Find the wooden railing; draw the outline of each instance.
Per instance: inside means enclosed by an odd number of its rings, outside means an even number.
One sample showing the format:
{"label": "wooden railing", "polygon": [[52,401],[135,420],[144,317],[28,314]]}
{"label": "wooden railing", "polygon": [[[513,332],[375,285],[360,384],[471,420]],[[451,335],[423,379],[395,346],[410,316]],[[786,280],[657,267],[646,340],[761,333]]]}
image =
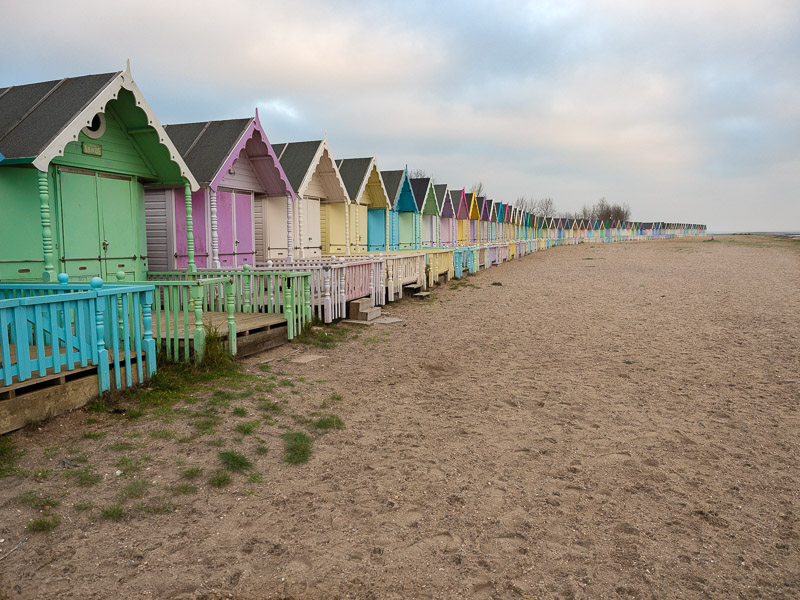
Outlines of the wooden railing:
{"label": "wooden railing", "polygon": [[134,362],[139,383],[156,373],[156,345],[152,329],[154,290],[153,285],[105,285],[98,276],[87,284],[69,284],[67,275],[61,273],[56,284],[21,283],[17,284],[0,284],[0,380],[6,386],[36,377],[71,371],[91,365],[97,367],[100,393],[111,389],[112,379],[115,387],[120,390],[123,380],[121,370],[124,365],[126,386],[133,385]]}
{"label": "wooden railing", "polygon": [[[235,313],[267,313],[282,314],[287,322],[287,336],[291,341],[312,319],[310,296],[310,273],[278,268],[270,270],[252,269],[246,264],[242,270],[207,270],[191,273],[179,271],[159,272],[148,272],[148,280],[158,285],[162,283],[197,283],[199,287],[191,298],[199,298],[199,309],[214,312],[228,312],[229,332],[233,330],[235,336]],[[230,350],[235,354],[235,339]],[[194,302],[194,310],[198,311],[198,304]]]}
{"label": "wooden railing", "polygon": [[324,257],[312,259],[297,259],[290,263],[283,261],[269,261],[257,264],[256,271],[263,269],[275,271],[306,271],[309,276],[309,310],[325,323],[347,316],[347,302],[359,298],[370,297],[376,307],[385,304],[385,266],[382,258],[375,256]]}
{"label": "wooden railing", "polygon": [[463,274],[466,267],[467,249],[466,247],[453,248],[453,258],[454,278],[459,279],[463,277]]}
{"label": "wooden railing", "polygon": [[425,249],[428,280],[428,287],[432,287],[437,283],[440,276],[445,275],[447,280],[454,278],[454,248],[438,248],[436,249]]}

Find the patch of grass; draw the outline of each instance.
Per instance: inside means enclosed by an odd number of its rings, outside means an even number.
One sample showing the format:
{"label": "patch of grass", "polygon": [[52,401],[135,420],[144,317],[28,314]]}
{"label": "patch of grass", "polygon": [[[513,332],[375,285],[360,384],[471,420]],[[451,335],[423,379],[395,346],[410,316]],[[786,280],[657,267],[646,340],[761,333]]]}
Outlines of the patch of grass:
{"label": "patch of grass", "polygon": [[87,418],[86,423],[87,425],[96,424],[100,422],[101,421],[97,418],[91,417],[93,418]]}
{"label": "patch of grass", "polygon": [[300,464],[308,462],[313,450],[313,441],[305,432],[289,432],[282,436],[284,443],[284,461],[291,464]]}
{"label": "patch of grass", "polygon": [[247,409],[243,407],[237,407],[232,410],[232,414],[235,416],[244,417],[246,417],[248,413]]}
{"label": "patch of grass", "polygon": [[226,408],[230,406],[230,401],[235,398],[235,394],[233,392],[226,390],[218,390],[213,393],[211,397],[208,401],[208,404],[215,406],[220,406]]}
{"label": "patch of grass", "polygon": [[273,382],[269,382],[256,386],[257,391],[266,393],[270,393],[275,392],[276,386]]}
{"label": "patch of grass", "polygon": [[85,439],[99,440],[104,438],[108,434],[105,432],[86,432],[81,436]]}
{"label": "patch of grass", "polygon": [[333,393],[330,397],[330,401],[333,403],[339,402],[343,399],[342,398],[341,394],[337,393]]}
{"label": "patch of grass", "polygon": [[172,489],[174,495],[186,495],[195,493],[197,490],[196,486],[186,483],[176,484]]}
{"label": "patch of grass", "polygon": [[86,407],[87,412],[92,413],[102,413],[108,410],[106,403],[101,400],[94,400],[89,402]]}
{"label": "patch of grass", "polygon": [[263,479],[262,475],[258,473],[252,473],[248,478],[248,483],[252,484],[261,482]]}
{"label": "patch of grass", "polygon": [[162,498],[159,498],[147,504],[141,504],[136,507],[140,510],[152,514],[165,514],[173,512],[177,509],[176,505]]}
{"label": "patch of grass", "polygon": [[119,504],[114,504],[109,506],[101,509],[102,518],[110,520],[119,520],[125,517],[126,513],[124,507]]}
{"label": "patch of grass", "polygon": [[166,429],[161,429],[150,432],[150,437],[154,439],[160,439],[169,440],[174,439],[175,435],[174,431]]}
{"label": "patch of grass", "polygon": [[258,427],[260,423],[258,420],[254,420],[240,423],[235,426],[235,431],[243,435],[249,435],[253,433]]}
{"label": "patch of grass", "polygon": [[271,369],[271,365],[267,363],[264,363],[257,365],[257,368],[263,372],[269,372]]}
{"label": "patch of grass", "polygon": [[53,514],[48,516],[38,518],[30,521],[25,528],[32,532],[49,532],[60,524],[60,519],[57,515]]}
{"label": "patch of grass", "polygon": [[127,442],[114,442],[107,447],[107,449],[113,451],[118,452],[122,452],[130,450],[134,448],[134,444]]}
{"label": "patch of grass", "polygon": [[321,348],[331,348],[348,338],[349,329],[341,325],[316,325],[306,329],[300,336],[296,336],[293,342],[300,343]]}
{"label": "patch of grass", "polygon": [[284,378],[279,380],[278,384],[282,387],[294,387],[294,383],[289,379],[288,378]]}
{"label": "patch of grass", "polygon": [[206,442],[208,446],[215,447],[221,447],[223,446],[225,442],[224,440],[220,438],[215,438],[217,439],[210,440]]}
{"label": "patch of grass", "polygon": [[489,285],[494,286],[503,286],[503,283],[501,282],[499,282],[495,281],[497,282],[493,282]]}
{"label": "patch of grass", "polygon": [[192,425],[201,433],[210,433],[215,431],[216,426],[221,423],[221,418],[216,416],[211,417],[205,417],[196,419],[192,421]]}
{"label": "patch of grass", "polygon": [[127,473],[138,471],[140,467],[140,461],[136,459],[129,456],[122,456],[116,461],[115,465],[118,469],[122,470]]}
{"label": "patch of grass", "polygon": [[185,444],[186,443],[190,443],[196,439],[197,439],[197,434],[191,434],[193,435],[183,436],[175,440],[179,443]]}
{"label": "patch of grass", "polygon": [[143,480],[133,480],[128,483],[122,492],[120,498],[123,503],[129,499],[141,499],[148,495],[150,484]]}
{"label": "patch of grass", "polygon": [[226,486],[230,484],[232,480],[231,475],[227,471],[223,470],[218,470],[213,474],[209,480],[209,484],[214,487],[221,488]]}
{"label": "patch of grass", "polygon": [[71,479],[74,479],[77,484],[82,487],[88,487],[96,484],[100,482],[102,478],[99,474],[95,473],[86,467],[82,469],[74,469],[64,472],[64,476]]}
{"label": "patch of grass", "polygon": [[234,472],[239,472],[250,469],[252,467],[252,463],[243,454],[233,451],[220,451],[218,455],[225,469]]}
{"label": "patch of grass", "polygon": [[[50,460],[54,458],[58,452],[60,446],[52,446],[44,448],[43,455],[45,459]],[[0,446],[2,443],[2,438],[0,438]],[[0,462],[2,458],[0,455]]]}
{"label": "patch of grass", "polygon": [[128,409],[127,409],[125,413],[125,417],[130,420],[137,420],[145,415],[145,409],[137,407],[133,407]]}
{"label": "patch of grass", "polygon": [[590,257],[585,257],[580,260],[584,260],[589,261],[594,260],[594,258]]}
{"label": "patch of grass", "polygon": [[0,479],[10,475],[16,471],[16,464],[21,454],[17,449],[13,441],[7,436],[0,435]]}
{"label": "patch of grass", "polygon": [[204,470],[203,467],[195,466],[185,469],[180,475],[182,479],[193,480],[200,476]]}
{"label": "patch of grass", "polygon": [[57,507],[60,503],[58,500],[47,496],[39,496],[32,491],[26,491],[15,498],[16,503],[33,508],[38,510],[42,510]]}
{"label": "patch of grass", "polygon": [[260,409],[264,411],[278,414],[284,411],[281,405],[273,401],[263,399],[258,402]]}
{"label": "patch of grass", "polygon": [[52,469],[44,468],[36,468],[30,472],[30,475],[36,479],[47,479],[52,473]]}
{"label": "patch of grass", "polygon": [[338,430],[344,429],[345,425],[342,419],[336,415],[330,415],[323,417],[314,422],[314,428],[324,430],[329,430],[333,429]]}
{"label": "patch of grass", "polygon": [[209,373],[214,373],[238,370],[238,365],[235,359],[225,347],[221,333],[217,328],[209,324],[205,324],[205,341],[204,352],[202,360],[197,366],[197,370]]}
{"label": "patch of grass", "polygon": [[94,506],[94,504],[90,502],[85,502],[87,503],[78,503],[74,505],[75,510],[82,511],[80,512],[85,512],[93,510]]}
{"label": "patch of grass", "polygon": [[269,451],[269,447],[262,443],[256,447],[255,451],[257,455],[262,456],[267,455]]}
{"label": "patch of grass", "polygon": [[66,458],[75,463],[79,463],[83,464],[88,463],[88,456],[83,452],[79,452],[77,448],[69,448],[68,451],[71,455]]}

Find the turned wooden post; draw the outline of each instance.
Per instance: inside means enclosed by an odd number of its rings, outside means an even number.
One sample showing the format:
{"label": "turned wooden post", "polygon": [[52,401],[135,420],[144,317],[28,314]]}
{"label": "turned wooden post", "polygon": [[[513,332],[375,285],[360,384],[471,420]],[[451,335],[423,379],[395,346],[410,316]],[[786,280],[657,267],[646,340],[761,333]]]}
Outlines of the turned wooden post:
{"label": "turned wooden post", "polygon": [[216,191],[209,188],[210,200],[211,237],[211,256],[212,268],[219,269],[221,266],[219,259],[218,227],[216,195]]}
{"label": "turned wooden post", "polygon": [[155,292],[151,291],[146,291],[142,302],[143,348],[145,355],[146,377],[150,377],[157,371],[156,348],[156,343],[153,337],[152,326],[152,306]]}
{"label": "turned wooden post", "polygon": [[184,185],[185,206],[186,220],[187,242],[187,272],[192,273],[196,273],[197,269],[195,261],[195,254],[193,232],[192,203],[192,194],[190,185],[187,181]]}
{"label": "turned wooden post", "polygon": [[42,231],[42,243],[44,263],[44,269],[42,277],[45,282],[55,281],[55,271],[54,248],[49,199],[49,191],[48,172],[46,171],[38,171],[38,183],[40,206],[40,216]]}
{"label": "turned wooden post", "polygon": [[235,356],[237,353],[237,339],[235,319],[235,300],[234,285],[232,281],[227,281],[224,285],[225,303],[227,311],[228,339],[228,345],[230,354]]}
{"label": "turned wooden post", "polygon": [[[105,329],[104,318],[106,306],[106,297],[95,294],[95,322],[97,341],[97,359],[99,390],[101,394],[110,389],[109,355],[105,345]],[[91,288],[96,292],[102,288],[103,284],[103,280],[99,277],[94,277],[90,282]]]}
{"label": "turned wooden post", "polygon": [[332,322],[331,311],[332,306],[331,295],[331,268],[327,265],[323,267],[323,322],[328,323]]}
{"label": "turned wooden post", "polygon": [[293,263],[293,247],[294,243],[293,234],[293,201],[291,196],[287,194],[287,259],[289,263]]}
{"label": "turned wooden post", "polygon": [[251,277],[250,272],[251,268],[250,265],[243,265],[244,274],[242,280],[243,284],[242,289],[243,296],[242,311],[248,313],[252,312],[251,291]]}

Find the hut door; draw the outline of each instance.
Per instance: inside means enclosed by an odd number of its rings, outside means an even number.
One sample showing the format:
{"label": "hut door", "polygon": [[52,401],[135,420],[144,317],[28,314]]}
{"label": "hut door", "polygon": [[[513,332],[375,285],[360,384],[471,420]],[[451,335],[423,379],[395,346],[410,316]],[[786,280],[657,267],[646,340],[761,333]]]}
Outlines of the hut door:
{"label": "hut door", "polygon": [[221,268],[231,268],[235,266],[235,247],[234,224],[233,195],[232,192],[219,190],[217,191],[218,234],[219,256]]}
{"label": "hut door", "polygon": [[97,173],[97,184],[101,216],[100,229],[102,237],[101,246],[101,259],[103,276],[106,281],[113,281],[114,275],[119,272],[124,272],[129,280],[137,278],[137,261],[141,258],[137,255],[138,235],[137,218],[135,212],[135,201],[131,178],[127,177]]}
{"label": "hut door", "polygon": [[368,210],[367,206],[361,205],[357,205],[357,211],[359,215],[357,237],[355,242],[351,239],[351,246],[355,246],[357,243],[357,251],[360,252],[364,250],[367,244],[368,230]]}
{"label": "hut door", "polygon": [[321,254],[321,232],[320,209],[320,200],[317,198],[303,198],[303,217],[305,221],[303,226],[305,238],[300,245],[306,249],[306,257],[319,257]]}
{"label": "hut door", "polygon": [[235,224],[236,238],[234,243],[236,266],[240,266],[247,264],[253,266],[255,261],[254,233],[253,232],[253,209],[252,194],[248,193],[235,192]]}
{"label": "hut door", "polygon": [[61,258],[63,269],[71,278],[87,279],[101,274],[100,263],[101,248],[100,225],[100,216],[97,195],[97,180],[93,172],[58,170],[62,235]]}
{"label": "hut door", "polygon": [[382,208],[380,209],[368,209],[367,242],[369,251],[377,251],[386,250],[386,210]]}

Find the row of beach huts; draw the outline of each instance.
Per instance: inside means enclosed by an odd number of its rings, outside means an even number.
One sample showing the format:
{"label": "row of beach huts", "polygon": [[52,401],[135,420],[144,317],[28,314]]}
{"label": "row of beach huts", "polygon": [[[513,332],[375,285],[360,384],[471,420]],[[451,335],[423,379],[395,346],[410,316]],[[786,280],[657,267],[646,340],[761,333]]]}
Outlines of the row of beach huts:
{"label": "row of beach huts", "polygon": [[82,403],[97,393],[142,382],[157,370],[157,355],[172,360],[198,360],[203,356],[208,328],[218,331],[230,353],[253,353],[293,339],[315,318],[327,323],[343,318],[369,320],[379,315],[381,306],[410,292],[424,295],[430,286],[553,246],[705,235],[704,224],[567,219],[533,214],[509,203],[480,196],[462,186],[440,184],[427,177],[412,178],[406,169],[380,170],[375,157],[336,158],[326,140],[271,144],[256,114],[249,118],[161,126],[126,67],[125,71],[0,88],[0,433]]}

